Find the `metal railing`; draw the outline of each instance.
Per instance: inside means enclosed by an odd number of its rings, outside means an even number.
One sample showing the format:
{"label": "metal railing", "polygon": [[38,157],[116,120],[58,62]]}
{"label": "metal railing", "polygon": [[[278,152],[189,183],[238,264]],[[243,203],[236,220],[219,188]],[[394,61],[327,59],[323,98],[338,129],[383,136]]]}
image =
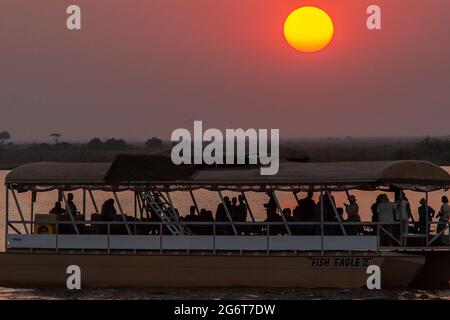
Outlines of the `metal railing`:
{"label": "metal railing", "polygon": [[[446,230],[450,228],[450,223],[430,222],[429,225],[441,225],[440,230],[436,235],[417,234],[400,234],[400,222],[287,222],[190,222],[182,221],[169,223],[165,222],[137,221],[67,221],[41,220],[37,221],[8,221],[8,225],[5,231],[7,235],[22,234],[17,225],[21,225],[25,230],[32,230],[32,228],[24,228],[28,225],[35,227],[38,224],[42,226],[54,226],[54,233],[56,240],[56,251],[58,251],[58,236],[70,234],[75,236],[74,223],[78,227],[80,235],[103,235],[108,237],[107,253],[111,252],[110,243],[110,237],[115,235],[144,236],[159,236],[160,240],[159,251],[163,252],[163,236],[180,237],[184,235],[171,235],[167,227],[170,223],[185,226],[191,231],[183,236],[213,236],[213,246],[212,251],[216,253],[216,237],[225,236],[229,237],[238,236],[244,237],[263,236],[267,237],[267,253],[270,253],[269,241],[271,237],[284,237],[319,236],[321,240],[320,252],[325,252],[324,239],[329,236],[349,237],[356,236],[362,237],[367,236],[377,236],[377,251],[384,250],[393,250],[413,248],[420,249],[435,248],[450,249],[450,235],[445,235]],[[419,245],[408,245],[408,239],[415,238]],[[233,233],[232,226],[236,228],[238,234]],[[289,235],[286,225],[293,231]],[[10,227],[15,233],[9,234]],[[126,224],[130,229],[124,230]],[[346,231],[343,235],[342,228]],[[130,235],[127,231],[132,231]]]}

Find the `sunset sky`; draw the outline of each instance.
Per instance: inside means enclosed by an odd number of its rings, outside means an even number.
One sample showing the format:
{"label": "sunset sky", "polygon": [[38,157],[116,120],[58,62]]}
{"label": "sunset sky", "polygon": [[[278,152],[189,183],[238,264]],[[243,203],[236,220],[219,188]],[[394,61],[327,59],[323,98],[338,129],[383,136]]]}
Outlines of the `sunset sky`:
{"label": "sunset sky", "polygon": [[[203,120],[206,127],[229,128],[280,128],[283,137],[342,136],[388,136],[450,134],[450,1],[444,0],[134,0],[1,0],[0,8],[0,131],[7,130],[17,139],[46,139],[51,131],[61,132],[66,139],[87,139],[95,136],[143,139],[153,136],[168,138],[173,129],[192,126],[193,120]],[[291,48],[283,38],[283,22],[291,11],[303,5],[316,5],[327,11],[334,21],[335,37],[324,51],[313,54],[300,53]],[[66,6],[77,3],[82,9],[82,31],[70,32],[65,28]],[[383,10],[383,31],[369,31],[366,27],[366,8],[371,4],[378,4]]]}

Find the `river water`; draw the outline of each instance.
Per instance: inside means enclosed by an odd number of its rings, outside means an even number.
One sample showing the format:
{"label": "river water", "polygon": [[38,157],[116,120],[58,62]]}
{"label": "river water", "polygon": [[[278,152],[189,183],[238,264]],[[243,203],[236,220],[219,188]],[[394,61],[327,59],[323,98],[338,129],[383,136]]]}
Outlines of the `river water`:
{"label": "river water", "polygon": [[[450,290],[432,291],[409,290],[393,291],[384,291],[374,294],[364,290],[299,290],[233,289],[177,290],[173,289],[141,290],[136,289],[110,290],[84,290],[80,293],[74,294],[59,290],[38,288],[21,289],[13,288],[0,288],[0,299],[58,299],[62,298],[101,299],[118,299],[122,298],[139,299],[143,298],[158,299],[203,299],[335,299],[347,298],[352,299],[450,299]],[[370,207],[373,203],[377,193],[365,191],[351,191],[357,197],[362,220],[370,221],[371,216]],[[247,198],[256,220],[265,220],[264,204],[268,199],[264,193],[247,192]],[[194,194],[199,207],[215,211],[220,199],[217,193],[204,190],[196,190]],[[48,213],[57,199],[57,191],[38,193],[33,213]],[[0,250],[4,250],[5,204],[5,192],[4,179],[9,171],[0,171]],[[172,197],[174,205],[182,215],[186,214],[192,204],[190,194],[183,192],[173,192]],[[123,192],[118,194],[123,209],[127,214],[134,215],[134,201],[132,192]],[[25,219],[29,220],[31,198],[29,193],[19,193],[18,197]],[[282,207],[295,208],[296,202],[291,192],[276,192]],[[417,209],[420,199],[426,195],[422,193],[414,192],[406,192],[416,220],[418,219]],[[439,210],[441,197],[446,194],[443,190],[429,193],[429,203],[435,210]],[[111,193],[96,191],[94,197],[99,207],[105,200],[112,197]],[[10,196],[10,220],[14,219],[19,220],[19,215],[13,199]],[[342,206],[348,196],[343,192],[334,192],[334,196],[338,207]],[[78,208],[82,208],[82,191],[74,191],[75,201]],[[90,214],[95,212],[94,207],[88,196],[86,210],[88,220]],[[229,192],[223,192],[224,196],[237,196],[237,193]],[[393,200],[393,194],[389,194],[390,199]],[[450,172],[450,167],[444,168]]]}

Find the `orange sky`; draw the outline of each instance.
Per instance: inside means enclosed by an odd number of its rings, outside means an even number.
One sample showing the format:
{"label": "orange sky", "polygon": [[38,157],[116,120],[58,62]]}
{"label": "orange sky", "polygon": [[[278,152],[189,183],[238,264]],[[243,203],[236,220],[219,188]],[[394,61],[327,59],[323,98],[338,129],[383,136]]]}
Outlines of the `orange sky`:
{"label": "orange sky", "polygon": [[[95,136],[105,137],[144,138],[155,135],[167,138],[173,129],[188,126],[195,119],[204,121],[207,127],[232,128],[237,127],[280,128],[282,136],[367,136],[449,134],[450,98],[450,49],[448,16],[450,12],[450,1],[446,0],[263,0],[38,0],[2,0],[0,7],[0,130],[9,130],[19,139],[47,138],[50,131],[60,131],[66,139],[85,139]],[[294,9],[303,5],[316,5],[324,9],[332,16],[335,26],[335,37],[328,49],[316,54],[302,54],[289,47],[283,37],[283,20]],[[65,7],[73,3],[79,4],[83,11],[83,31],[74,33],[65,30]],[[366,9],[369,4],[379,4],[383,10],[383,30],[375,32],[365,29]]]}

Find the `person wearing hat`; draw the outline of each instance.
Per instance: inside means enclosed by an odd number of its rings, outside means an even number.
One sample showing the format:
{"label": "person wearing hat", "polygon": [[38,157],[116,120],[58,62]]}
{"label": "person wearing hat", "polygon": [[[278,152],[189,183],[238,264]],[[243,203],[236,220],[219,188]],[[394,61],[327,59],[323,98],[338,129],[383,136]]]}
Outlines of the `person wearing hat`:
{"label": "person wearing hat", "polygon": [[[346,208],[346,212],[348,217],[347,220],[349,222],[361,222],[361,219],[359,215],[359,206],[358,206],[356,197],[353,195],[349,195],[348,199],[349,203],[344,203],[344,204]],[[350,232],[352,235],[356,235],[360,232],[362,231],[360,226],[350,226]]]}
{"label": "person wearing hat", "polygon": [[[419,218],[419,232],[423,234],[429,234],[430,228],[429,224],[427,229],[427,221],[432,223],[432,220],[435,215],[435,210],[428,205],[426,199],[422,198],[419,202],[420,203],[420,207],[418,208]],[[428,214],[428,219],[427,216],[427,212]]]}

